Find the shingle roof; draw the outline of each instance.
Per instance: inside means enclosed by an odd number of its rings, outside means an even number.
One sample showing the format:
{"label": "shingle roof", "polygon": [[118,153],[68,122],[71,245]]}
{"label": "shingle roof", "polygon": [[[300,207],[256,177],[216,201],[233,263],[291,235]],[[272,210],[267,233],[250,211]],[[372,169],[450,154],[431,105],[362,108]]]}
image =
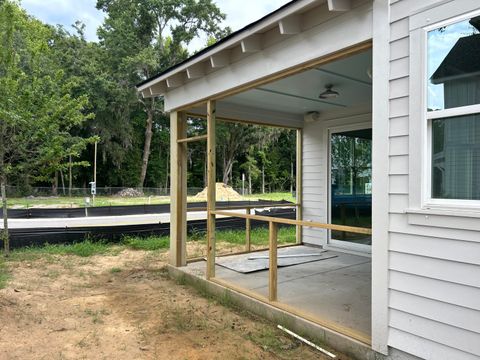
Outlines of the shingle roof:
{"label": "shingle roof", "polygon": [[449,80],[449,79],[456,78],[472,74],[473,73],[480,73],[480,33],[460,38],[450,51],[437,69],[433,74],[430,79],[433,84],[439,84]]}

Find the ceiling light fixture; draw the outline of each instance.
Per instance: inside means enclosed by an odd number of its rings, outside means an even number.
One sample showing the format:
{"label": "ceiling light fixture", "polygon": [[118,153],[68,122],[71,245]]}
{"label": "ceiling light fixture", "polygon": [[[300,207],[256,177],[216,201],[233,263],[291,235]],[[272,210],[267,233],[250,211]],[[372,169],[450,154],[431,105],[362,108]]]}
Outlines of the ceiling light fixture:
{"label": "ceiling light fixture", "polygon": [[329,84],[325,86],[325,88],[326,90],[319,95],[319,98],[322,99],[332,99],[337,98],[340,94],[336,91],[332,90],[333,85],[331,84]]}

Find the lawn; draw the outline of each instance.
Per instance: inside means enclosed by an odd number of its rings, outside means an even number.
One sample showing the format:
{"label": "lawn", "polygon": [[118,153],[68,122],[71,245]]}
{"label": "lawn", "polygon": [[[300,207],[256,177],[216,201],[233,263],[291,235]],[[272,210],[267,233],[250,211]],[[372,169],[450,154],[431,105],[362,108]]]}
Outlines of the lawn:
{"label": "lawn", "polygon": [[[72,207],[85,207],[85,197],[60,197],[35,197],[31,198],[27,197],[19,198],[8,198],[8,207],[13,208],[49,207],[63,207],[67,208]],[[158,204],[167,204],[171,202],[169,196],[131,197],[106,196],[96,196],[94,206],[108,206],[131,205]],[[277,192],[275,193],[271,193],[247,195],[242,198],[245,200],[259,200],[259,199],[276,201],[285,200],[293,202],[296,201],[290,192]],[[198,202],[199,200],[192,196],[187,197],[187,202]]]}

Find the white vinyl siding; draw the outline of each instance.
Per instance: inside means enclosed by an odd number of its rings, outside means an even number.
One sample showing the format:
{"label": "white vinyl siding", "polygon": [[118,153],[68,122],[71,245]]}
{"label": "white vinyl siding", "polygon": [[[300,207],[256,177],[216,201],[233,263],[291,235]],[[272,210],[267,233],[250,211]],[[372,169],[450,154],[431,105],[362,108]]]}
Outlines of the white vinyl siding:
{"label": "white vinyl siding", "polygon": [[[409,98],[409,89],[422,83],[412,84],[410,50],[409,31],[411,17],[449,2],[444,0],[399,0],[391,3],[390,66],[389,168],[389,240],[389,270],[389,329],[388,344],[392,347],[425,359],[478,359],[480,355],[480,232],[412,224],[407,213],[411,203],[410,194],[422,184],[412,181],[410,173],[420,159],[420,153],[410,153],[414,139],[412,135],[419,118],[408,111],[417,99]],[[453,15],[445,12],[445,19]]]}

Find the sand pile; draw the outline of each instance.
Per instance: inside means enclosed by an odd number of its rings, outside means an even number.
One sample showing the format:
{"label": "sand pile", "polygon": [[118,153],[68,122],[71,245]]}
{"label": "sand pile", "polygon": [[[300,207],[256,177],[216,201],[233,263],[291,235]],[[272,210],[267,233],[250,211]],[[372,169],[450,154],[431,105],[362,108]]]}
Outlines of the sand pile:
{"label": "sand pile", "polygon": [[[216,200],[218,201],[241,200],[242,200],[242,196],[231,187],[221,182],[220,183],[216,183]],[[205,201],[207,200],[207,187],[193,197],[195,198],[193,199]]]}

